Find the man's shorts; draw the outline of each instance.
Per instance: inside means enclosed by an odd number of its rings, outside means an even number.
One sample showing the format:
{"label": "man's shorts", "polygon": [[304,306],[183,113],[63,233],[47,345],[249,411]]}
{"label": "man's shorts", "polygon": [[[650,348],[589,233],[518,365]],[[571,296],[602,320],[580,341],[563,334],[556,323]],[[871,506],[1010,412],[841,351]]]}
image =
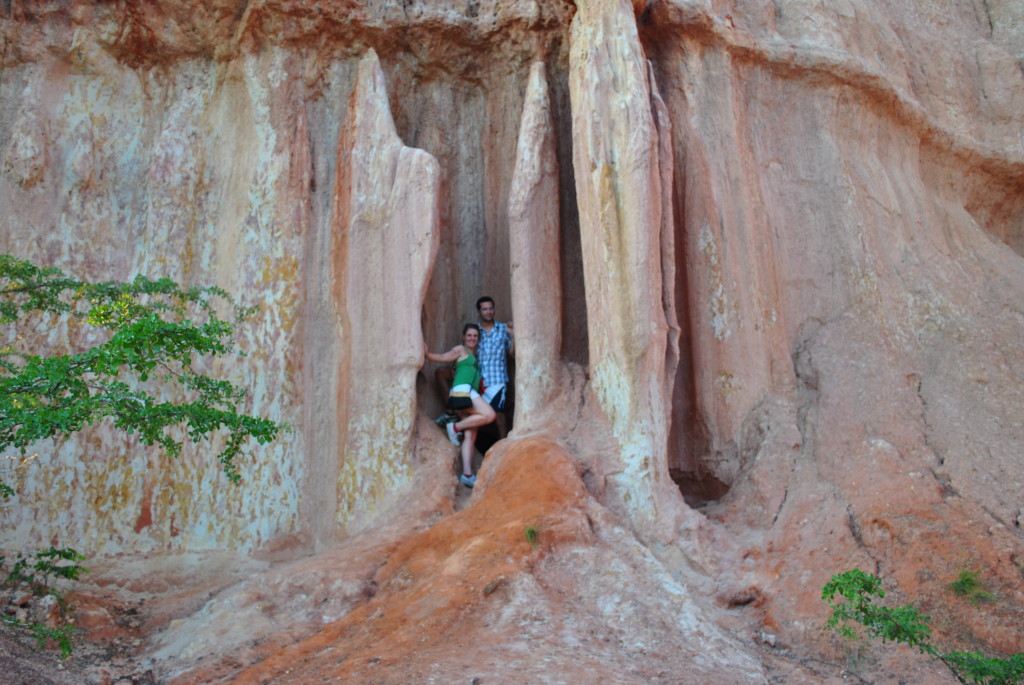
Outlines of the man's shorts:
{"label": "man's shorts", "polygon": [[497,412],[504,413],[506,409],[506,405],[507,389],[504,383],[499,385],[486,387],[483,397],[491,406]]}

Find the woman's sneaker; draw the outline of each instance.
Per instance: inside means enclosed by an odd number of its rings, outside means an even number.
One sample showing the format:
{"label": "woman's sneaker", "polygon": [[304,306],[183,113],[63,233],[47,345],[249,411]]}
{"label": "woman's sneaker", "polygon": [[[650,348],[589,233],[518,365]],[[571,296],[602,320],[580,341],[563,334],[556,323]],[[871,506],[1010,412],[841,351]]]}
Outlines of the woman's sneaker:
{"label": "woman's sneaker", "polygon": [[451,413],[444,413],[439,416],[432,421],[440,427],[444,427],[445,424],[457,421],[459,416]]}
{"label": "woman's sneaker", "polygon": [[471,489],[474,487],[476,480],[476,475],[472,475],[468,476],[462,473],[459,478],[460,483]]}
{"label": "woman's sneaker", "polygon": [[455,423],[454,422],[446,424],[446,432],[451,443],[456,446],[462,445],[463,433],[455,429]]}

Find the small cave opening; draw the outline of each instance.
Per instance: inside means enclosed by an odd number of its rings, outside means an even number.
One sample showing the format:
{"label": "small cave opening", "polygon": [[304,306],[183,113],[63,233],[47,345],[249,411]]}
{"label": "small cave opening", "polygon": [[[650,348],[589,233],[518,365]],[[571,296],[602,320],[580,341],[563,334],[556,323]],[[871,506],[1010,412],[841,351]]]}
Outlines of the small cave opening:
{"label": "small cave opening", "polygon": [[719,501],[729,490],[729,486],[711,474],[698,471],[688,471],[676,468],[669,468],[669,475],[680,491],[686,504],[693,509],[700,509],[712,503]]}
{"label": "small cave opening", "polygon": [[730,491],[730,485],[719,478],[709,469],[707,456],[712,450],[708,428],[699,416],[696,399],[696,390],[691,380],[692,370],[686,362],[692,357],[688,354],[688,344],[684,333],[680,348],[680,363],[677,373],[672,405],[672,419],[669,434],[667,463],[670,477],[678,489],[685,503],[693,509],[702,509],[722,499]]}

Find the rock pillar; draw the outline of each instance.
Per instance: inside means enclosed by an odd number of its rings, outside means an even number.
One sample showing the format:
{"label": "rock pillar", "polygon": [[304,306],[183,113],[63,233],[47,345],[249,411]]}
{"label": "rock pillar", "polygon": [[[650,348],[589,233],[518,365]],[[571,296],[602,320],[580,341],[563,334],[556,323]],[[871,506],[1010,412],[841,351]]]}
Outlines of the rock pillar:
{"label": "rock pillar", "polygon": [[668,477],[666,453],[675,346],[663,290],[663,250],[671,254],[671,244],[665,246],[666,198],[662,189],[671,184],[671,170],[662,166],[663,146],[652,105],[652,89],[631,6],[626,0],[580,3],[572,24],[569,80],[572,109],[573,153],[588,312],[590,369],[593,386],[621,449],[621,464],[605,465],[611,492],[644,538],[673,538],[674,526],[665,518],[677,511],[679,496]]}
{"label": "rock pillar", "polygon": [[547,412],[558,386],[558,360],[561,347],[562,296],[559,251],[559,169],[544,63],[535,63],[531,69],[521,122],[508,210],[513,313],[515,322],[517,363],[515,424],[517,433],[534,430],[552,412]]}
{"label": "rock pillar", "polygon": [[434,157],[423,151],[404,146],[398,137],[388,104],[383,73],[376,55],[372,50],[361,60],[339,149],[334,227],[334,278],[341,348],[338,382],[340,469],[337,483],[338,521],[350,533],[372,524],[381,507],[409,482],[415,409],[415,377],[422,363],[423,343],[420,322],[424,296],[439,244],[439,167]]}

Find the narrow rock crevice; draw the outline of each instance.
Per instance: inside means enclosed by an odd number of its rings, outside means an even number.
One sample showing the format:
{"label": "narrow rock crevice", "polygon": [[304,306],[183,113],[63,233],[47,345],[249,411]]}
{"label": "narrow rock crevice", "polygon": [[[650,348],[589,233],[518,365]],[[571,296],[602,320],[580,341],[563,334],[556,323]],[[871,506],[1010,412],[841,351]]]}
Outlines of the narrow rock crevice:
{"label": "narrow rock crevice", "polygon": [[[923,445],[935,455],[937,466],[945,466],[945,450],[936,445],[933,440],[934,430],[931,423],[928,402],[923,392],[921,379],[917,374],[913,374],[911,381],[921,410]],[[948,475],[940,474],[934,469],[930,470],[938,482],[943,484],[944,489],[951,489]]]}
{"label": "narrow rock crevice", "polygon": [[[788,486],[784,491],[777,507],[772,517],[771,523],[769,527],[774,527],[778,521],[781,514],[785,509],[786,504],[789,497],[790,491]],[[795,470],[796,466],[795,463],[793,469]]]}
{"label": "narrow rock crevice", "polygon": [[980,0],[975,6],[976,8],[979,4],[983,10],[984,16],[979,18],[980,22],[987,26],[987,37],[991,40],[994,36],[995,29],[990,6],[990,0]]}
{"label": "narrow rock crevice", "polygon": [[800,453],[804,459],[813,460],[815,449],[817,418],[816,418],[819,388],[818,372],[814,364],[810,347],[814,338],[826,324],[818,319],[809,319],[800,326],[799,337],[800,341],[792,355],[793,368],[796,380],[798,401],[797,414],[797,427],[801,437]]}
{"label": "narrow rock crevice", "polygon": [[856,515],[851,507],[847,503],[846,510],[848,527],[854,540],[861,549],[867,550],[868,548],[863,539],[859,523]]}

